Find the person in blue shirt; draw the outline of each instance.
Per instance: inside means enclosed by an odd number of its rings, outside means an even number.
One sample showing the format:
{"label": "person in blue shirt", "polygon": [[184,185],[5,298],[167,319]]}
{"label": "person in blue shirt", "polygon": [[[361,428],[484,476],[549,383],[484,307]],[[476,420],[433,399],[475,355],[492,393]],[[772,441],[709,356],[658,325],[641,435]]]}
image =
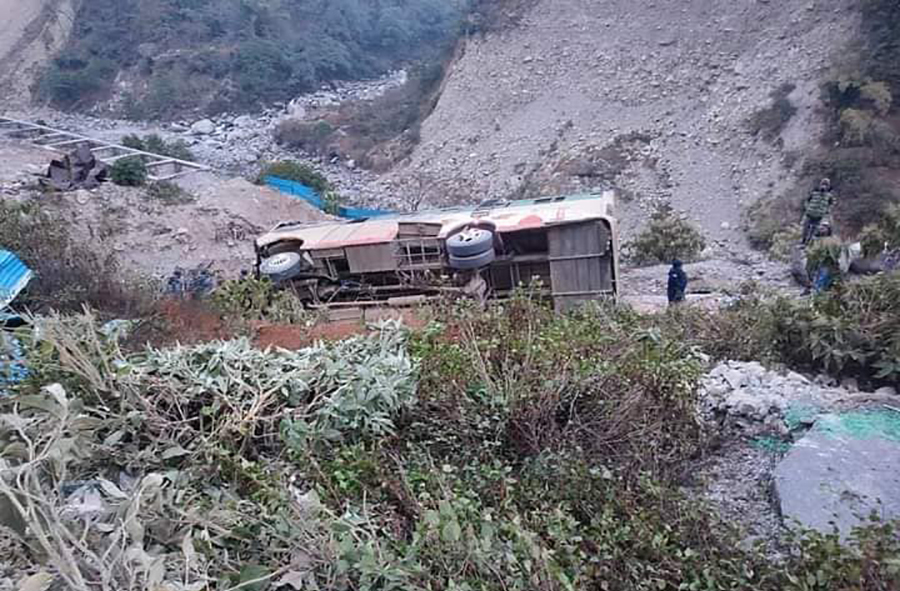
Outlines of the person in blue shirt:
{"label": "person in blue shirt", "polygon": [[673,262],[668,274],[668,283],[667,294],[669,303],[673,304],[684,301],[688,280],[687,276],[682,267],[682,262],[676,258]]}

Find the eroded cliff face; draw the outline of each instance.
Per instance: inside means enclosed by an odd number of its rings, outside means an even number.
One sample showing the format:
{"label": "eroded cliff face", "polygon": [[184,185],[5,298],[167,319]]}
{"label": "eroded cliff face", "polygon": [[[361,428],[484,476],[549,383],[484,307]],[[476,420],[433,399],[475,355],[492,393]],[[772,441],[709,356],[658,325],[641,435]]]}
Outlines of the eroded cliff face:
{"label": "eroded cliff face", "polygon": [[47,62],[65,44],[71,31],[79,0],[0,0],[0,87],[0,105],[4,110],[25,106],[31,102],[31,88],[40,72]]}
{"label": "eroded cliff face", "polygon": [[[823,131],[818,108],[820,82],[837,56],[855,37],[860,22],[852,0],[811,1],[807,0],[670,0],[635,2],[628,0],[540,0],[516,29],[467,40],[464,52],[449,73],[439,103],[422,128],[422,140],[408,165],[394,173],[397,179],[424,176],[435,189],[432,200],[451,194],[458,200],[477,201],[486,198],[568,191],[597,186],[617,186],[623,197],[620,211],[626,236],[642,224],[649,209],[665,200],[701,224],[708,235],[722,242],[740,243],[739,223],[743,207],[768,193],[787,190],[800,161],[785,156],[815,145]],[[772,93],[782,87],[797,111],[775,139],[752,134],[747,123],[754,114],[772,105]]]}

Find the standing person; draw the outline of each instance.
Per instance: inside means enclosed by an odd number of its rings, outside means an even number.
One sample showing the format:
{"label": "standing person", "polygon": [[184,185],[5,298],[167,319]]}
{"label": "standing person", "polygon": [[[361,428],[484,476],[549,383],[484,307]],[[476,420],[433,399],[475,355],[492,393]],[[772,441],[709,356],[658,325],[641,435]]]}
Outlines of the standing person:
{"label": "standing person", "polygon": [[815,235],[823,218],[827,216],[834,202],[834,196],[831,190],[831,184],[830,179],[824,178],[817,189],[813,191],[807,199],[805,205],[805,219],[802,238],[802,244],[806,245]]}
{"label": "standing person", "polygon": [[667,294],[670,305],[684,301],[686,289],[688,282],[687,276],[683,269],[682,261],[675,259],[668,273],[668,281]]}

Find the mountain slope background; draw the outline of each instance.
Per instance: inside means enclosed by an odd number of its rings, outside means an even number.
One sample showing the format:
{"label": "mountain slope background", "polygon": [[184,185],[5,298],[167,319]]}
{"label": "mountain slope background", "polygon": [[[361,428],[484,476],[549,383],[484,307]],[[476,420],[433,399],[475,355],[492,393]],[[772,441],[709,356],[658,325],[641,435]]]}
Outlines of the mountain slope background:
{"label": "mountain slope background", "polygon": [[37,93],[56,107],[74,110],[93,109],[134,119],[167,118],[193,113],[209,114],[251,110],[278,101],[286,101],[331,81],[370,78],[413,60],[435,58],[453,38],[466,7],[465,1],[425,0],[387,0],[376,2],[353,0],[95,0],[79,4],[69,41],[38,80]]}

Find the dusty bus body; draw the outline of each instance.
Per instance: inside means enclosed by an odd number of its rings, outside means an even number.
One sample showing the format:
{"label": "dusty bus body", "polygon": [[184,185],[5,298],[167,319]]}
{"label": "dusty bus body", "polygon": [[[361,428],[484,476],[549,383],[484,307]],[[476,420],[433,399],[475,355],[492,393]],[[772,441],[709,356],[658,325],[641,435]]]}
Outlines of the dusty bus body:
{"label": "dusty bus body", "polygon": [[618,241],[613,192],[525,200],[486,202],[474,208],[464,207],[376,217],[360,221],[340,221],[306,224],[283,222],[256,240],[257,274],[289,285],[310,306],[394,300],[456,292],[476,297],[506,297],[518,286],[538,283],[546,296],[552,298],[557,309],[565,310],[583,301],[615,297],[618,290]]}

